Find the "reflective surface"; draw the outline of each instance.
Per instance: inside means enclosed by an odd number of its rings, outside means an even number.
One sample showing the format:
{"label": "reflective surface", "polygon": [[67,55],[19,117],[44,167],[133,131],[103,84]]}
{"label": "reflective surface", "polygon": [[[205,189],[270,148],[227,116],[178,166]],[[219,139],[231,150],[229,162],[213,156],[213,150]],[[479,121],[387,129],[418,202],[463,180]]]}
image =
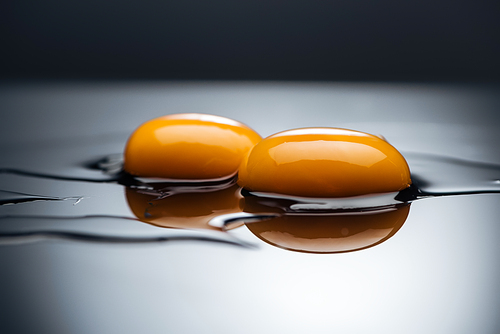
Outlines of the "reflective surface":
{"label": "reflective surface", "polygon": [[[500,304],[499,182],[500,158],[498,147],[499,87],[479,87],[357,84],[216,84],[207,83],[95,84],[3,85],[0,91],[3,121],[0,125],[1,198],[20,201],[0,206],[0,264],[3,270],[0,280],[0,325],[3,332],[70,333],[176,333],[305,333],[498,333],[500,326],[497,315]],[[403,225],[385,220],[372,226],[359,221],[359,230],[342,230],[345,226],[317,222],[320,227],[333,227],[330,237],[351,236],[360,242],[364,230],[374,232],[367,240],[394,235],[376,246],[353,252],[330,254],[313,254],[287,250],[260,240],[249,228],[277,245],[284,235],[287,249],[306,239],[301,221],[282,227],[277,219],[253,223],[223,232],[198,225],[186,229],[158,227],[171,221],[160,217],[152,226],[144,214],[153,198],[137,185],[133,188],[117,182],[113,174],[92,167],[104,157],[122,152],[128,137],[139,123],[164,114],[166,109],[178,112],[201,111],[238,119],[265,136],[287,129],[308,126],[327,126],[349,128],[385,136],[407,159],[414,181],[428,195],[413,202]],[[248,208],[247,198],[237,208],[228,187],[228,205],[219,209]],[[198,195],[178,193],[161,204],[188,195],[195,203]],[[146,201],[130,201],[131,195],[146,196]],[[175,210],[187,216],[180,204]],[[199,217],[210,213],[201,209]]]}
{"label": "reflective surface", "polygon": [[240,188],[233,181],[219,184],[206,186],[195,185],[161,184],[161,186],[156,185],[157,189],[126,188],[126,193],[127,201],[132,211],[136,217],[142,221],[161,227],[182,228],[199,228],[216,229],[208,224],[211,219],[218,216],[242,211]]}
{"label": "reflective surface", "polygon": [[341,212],[325,214],[286,214],[273,218],[247,224],[248,229],[260,239],[279,248],[307,253],[336,253],[356,251],[374,246],[390,238],[402,227],[408,215],[410,204],[365,212]]}

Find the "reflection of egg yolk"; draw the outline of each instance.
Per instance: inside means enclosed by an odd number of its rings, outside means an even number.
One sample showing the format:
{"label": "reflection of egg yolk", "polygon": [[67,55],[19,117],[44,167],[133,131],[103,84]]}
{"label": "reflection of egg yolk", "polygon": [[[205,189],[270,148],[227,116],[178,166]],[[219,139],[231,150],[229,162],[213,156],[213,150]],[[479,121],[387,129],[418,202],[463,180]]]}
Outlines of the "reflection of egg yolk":
{"label": "reflection of egg yolk", "polygon": [[257,133],[242,123],[226,118],[217,116],[200,114],[175,114],[153,119],[143,124],[131,135],[125,149],[124,168],[128,173],[139,176],[194,181],[226,178],[235,174],[243,157],[261,138]]}
{"label": "reflection of egg yolk", "polygon": [[282,132],[264,139],[253,148],[240,166],[238,184],[250,191],[276,193],[294,196],[313,197],[345,197],[388,192],[396,192],[407,188],[411,183],[409,167],[401,154],[391,145],[377,136],[351,130],[328,128],[305,128]]}
{"label": "reflection of egg yolk", "polygon": [[126,193],[127,201],[131,210],[138,219],[142,221],[156,226],[174,228],[218,229],[208,224],[211,219],[220,215],[241,212],[242,198],[240,194],[240,189],[236,184],[223,185],[218,189],[212,189],[204,190],[198,187],[185,188],[182,192],[175,192],[175,188],[172,194],[164,198],[158,199],[158,195],[153,194],[149,194],[140,189],[130,188],[126,188]]}
{"label": "reflection of egg yolk", "polygon": [[283,249],[309,253],[335,253],[355,251],[371,247],[381,243],[393,236],[402,226],[408,216],[410,205],[408,204],[386,210],[368,212],[322,215],[286,215],[259,222],[245,224],[248,229],[254,234],[265,242]]}

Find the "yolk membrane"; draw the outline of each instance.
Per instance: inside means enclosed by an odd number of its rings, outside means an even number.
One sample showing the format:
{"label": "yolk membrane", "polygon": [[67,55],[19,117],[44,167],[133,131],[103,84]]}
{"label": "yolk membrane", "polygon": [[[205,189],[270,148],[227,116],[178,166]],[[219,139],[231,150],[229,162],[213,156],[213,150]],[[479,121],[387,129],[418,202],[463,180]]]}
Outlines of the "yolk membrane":
{"label": "yolk membrane", "polygon": [[132,134],[127,143],[124,155],[124,169],[130,174],[143,177],[151,177],[168,179],[196,181],[222,179],[235,175],[243,158],[254,145],[261,140],[261,136],[244,124],[224,117],[202,114],[173,114],[151,120],[143,124]]}
{"label": "yolk membrane", "polygon": [[304,197],[347,197],[400,191],[410,186],[411,182],[409,167],[403,156],[386,141],[374,135],[351,130],[331,128],[304,128],[281,132],[264,139],[257,144],[242,161],[239,169],[238,184],[249,191],[262,192]]}

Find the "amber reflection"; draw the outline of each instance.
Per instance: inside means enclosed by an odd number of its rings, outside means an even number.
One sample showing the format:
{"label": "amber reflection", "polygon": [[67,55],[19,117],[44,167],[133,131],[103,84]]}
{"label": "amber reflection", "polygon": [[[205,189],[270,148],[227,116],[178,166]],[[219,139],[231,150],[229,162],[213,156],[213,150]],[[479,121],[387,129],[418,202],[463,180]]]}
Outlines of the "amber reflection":
{"label": "amber reflection", "polygon": [[166,188],[168,195],[163,198],[159,199],[159,192],[147,190],[130,188],[126,188],[126,195],[128,203],[135,216],[142,221],[156,226],[174,228],[219,229],[207,224],[214,217],[225,214],[241,212],[240,199],[241,201],[240,188],[235,184],[223,184],[217,187],[213,187],[205,188],[197,185],[179,187],[171,186]]}
{"label": "amber reflection", "polygon": [[[285,213],[281,216],[264,221],[246,224],[249,230],[259,238],[267,243],[280,248],[294,251],[310,253],[335,253],[350,252],[368,248],[384,242],[391,237],[402,227],[409,213],[410,204],[402,204],[402,205],[366,212],[347,211],[343,212],[310,214],[302,214]],[[260,203],[247,199],[244,210],[250,212],[262,211],[263,207]]]}

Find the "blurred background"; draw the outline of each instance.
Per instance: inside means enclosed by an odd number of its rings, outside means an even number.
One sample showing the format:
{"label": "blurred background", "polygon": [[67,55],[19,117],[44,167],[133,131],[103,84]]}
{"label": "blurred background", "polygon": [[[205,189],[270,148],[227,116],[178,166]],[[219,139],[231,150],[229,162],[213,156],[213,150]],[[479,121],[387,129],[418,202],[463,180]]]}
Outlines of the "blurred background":
{"label": "blurred background", "polygon": [[403,1],[379,0],[375,1],[255,0],[190,0],[178,1],[136,0],[74,1],[52,0],[7,0],[0,5],[1,79],[95,79],[296,80],[359,81],[478,82],[498,82],[500,77],[500,2],[493,0],[419,0]]}

